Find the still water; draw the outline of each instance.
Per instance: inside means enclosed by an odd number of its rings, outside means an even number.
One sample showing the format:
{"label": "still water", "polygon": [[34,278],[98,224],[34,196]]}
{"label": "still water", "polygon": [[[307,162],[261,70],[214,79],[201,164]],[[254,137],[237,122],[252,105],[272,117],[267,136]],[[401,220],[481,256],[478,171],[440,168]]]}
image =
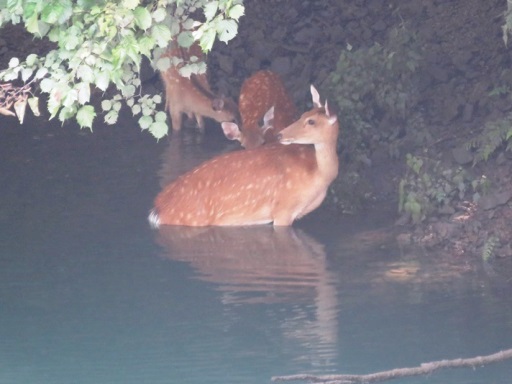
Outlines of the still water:
{"label": "still water", "polygon": [[[292,229],[275,230],[271,227],[219,229],[165,228],[158,232],[150,229],[145,217],[161,184],[217,152],[233,149],[215,132],[199,143],[194,135],[158,143],[132,125],[97,129],[93,134],[70,127],[41,126],[41,121],[32,121],[21,127],[2,117],[0,121],[0,384],[138,383],[268,383],[272,376],[306,372],[317,374],[343,373],[361,374],[417,365],[430,361],[489,354],[512,347],[511,275],[484,267],[477,261],[444,260],[397,248],[385,220],[373,217],[329,219],[320,211],[297,223]],[[481,367],[443,371],[424,377],[394,380],[401,383],[510,383],[512,376],[512,361]]]}

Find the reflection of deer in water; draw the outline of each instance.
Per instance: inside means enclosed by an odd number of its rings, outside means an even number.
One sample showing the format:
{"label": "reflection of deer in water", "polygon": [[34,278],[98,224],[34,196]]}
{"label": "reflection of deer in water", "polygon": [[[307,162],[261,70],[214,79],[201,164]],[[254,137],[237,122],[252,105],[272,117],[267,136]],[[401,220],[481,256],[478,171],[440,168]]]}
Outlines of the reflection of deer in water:
{"label": "reflection of deer in water", "polygon": [[[190,263],[203,280],[215,283],[222,293],[222,302],[226,305],[245,303],[308,303],[307,307],[300,310],[298,305],[293,306],[297,313],[282,324],[285,334],[292,339],[297,339],[306,345],[313,345],[317,356],[329,361],[334,357],[338,331],[337,312],[338,305],[334,278],[328,270],[323,246],[300,230],[287,227],[260,226],[256,227],[194,227],[164,226],[159,229],[158,241],[166,248],[166,258]],[[314,302],[314,317],[307,313],[310,301]]]}

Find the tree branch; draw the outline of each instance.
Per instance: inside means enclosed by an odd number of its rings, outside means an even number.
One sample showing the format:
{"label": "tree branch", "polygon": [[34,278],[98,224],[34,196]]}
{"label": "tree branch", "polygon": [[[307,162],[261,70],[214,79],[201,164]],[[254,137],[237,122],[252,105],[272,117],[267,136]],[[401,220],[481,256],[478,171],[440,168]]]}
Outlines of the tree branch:
{"label": "tree branch", "polygon": [[361,383],[368,383],[388,380],[410,376],[414,376],[430,374],[439,369],[444,368],[476,367],[491,363],[498,362],[512,358],[512,348],[489,355],[463,359],[461,358],[450,360],[445,360],[423,363],[419,367],[400,368],[364,375],[322,375],[318,376],[306,374],[300,374],[285,376],[278,376],[272,377],[272,381],[294,381],[299,380],[308,381],[316,383],[342,384]]}

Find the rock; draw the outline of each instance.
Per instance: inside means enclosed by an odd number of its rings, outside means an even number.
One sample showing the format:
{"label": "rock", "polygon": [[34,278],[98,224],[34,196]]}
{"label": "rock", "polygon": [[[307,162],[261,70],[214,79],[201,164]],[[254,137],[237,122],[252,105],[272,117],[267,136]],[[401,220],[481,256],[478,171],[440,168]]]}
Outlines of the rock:
{"label": "rock", "polygon": [[249,57],[245,62],[244,66],[248,74],[250,74],[260,69],[260,60],[254,57]]}
{"label": "rock", "polygon": [[449,78],[449,74],[448,70],[438,65],[434,64],[427,68],[427,70],[432,77],[437,81],[443,83],[447,82]]}
{"label": "rock", "polygon": [[493,209],[501,205],[507,204],[512,198],[512,189],[503,191],[496,192],[492,192],[480,198],[479,205],[482,209],[487,210]]}
{"label": "rock", "polygon": [[460,50],[458,51],[453,53],[452,58],[451,56],[452,62],[455,66],[455,67],[464,72],[466,71],[472,56],[471,52],[467,50]]}
{"label": "rock", "polygon": [[412,235],[409,233],[402,233],[398,235],[397,234],[396,239],[397,243],[400,247],[404,247],[408,246],[412,244]]}
{"label": "rock", "polygon": [[439,115],[442,118],[440,119],[446,123],[444,124],[452,122],[455,118],[456,119],[459,114],[459,106],[460,106],[459,102],[455,99],[448,100],[448,98],[440,108]]}
{"label": "rock", "polygon": [[287,29],[284,27],[277,27],[273,32],[271,35],[272,40],[277,41],[283,41],[285,38],[287,34]]}
{"label": "rock", "polygon": [[497,256],[503,258],[507,258],[512,257],[512,248],[511,243],[508,243],[500,248],[497,253]]}
{"label": "rock", "polygon": [[297,30],[293,37],[294,41],[294,42],[298,43],[307,44],[311,42],[316,40],[316,36],[318,36],[320,32],[318,28],[315,28],[311,26],[310,26]]}
{"label": "rock", "polygon": [[223,55],[219,54],[217,57],[218,63],[221,70],[228,74],[232,74],[233,72],[234,65],[234,61],[232,57],[227,55]]}
{"label": "rock", "polygon": [[371,27],[374,31],[378,32],[382,32],[382,31],[386,30],[387,26],[385,22],[382,20],[378,20],[378,21],[374,23]]}
{"label": "rock", "polygon": [[501,152],[503,153],[499,153],[496,159],[496,164],[498,165],[502,165],[506,163],[507,162],[507,158],[505,154],[505,153]]}
{"label": "rock", "polygon": [[444,205],[438,209],[437,212],[442,215],[451,215],[455,213],[456,212],[455,210],[452,206],[448,205]]}
{"label": "rock", "polygon": [[453,223],[443,222],[440,221],[433,224],[432,223],[432,228],[437,234],[440,239],[440,240],[449,238],[454,234],[458,227],[458,225]]}
{"label": "rock", "polygon": [[464,146],[460,146],[455,148],[452,150],[452,155],[454,159],[459,165],[463,165],[471,163],[473,160],[473,156],[470,151],[468,151]]}
{"label": "rock", "polygon": [[469,103],[466,103],[463,108],[462,120],[465,122],[468,122],[472,120],[474,108],[473,104]]}
{"label": "rock", "polygon": [[277,57],[271,61],[271,70],[281,75],[281,76],[285,76],[290,72],[291,64],[291,58],[288,56],[280,56],[282,57]]}

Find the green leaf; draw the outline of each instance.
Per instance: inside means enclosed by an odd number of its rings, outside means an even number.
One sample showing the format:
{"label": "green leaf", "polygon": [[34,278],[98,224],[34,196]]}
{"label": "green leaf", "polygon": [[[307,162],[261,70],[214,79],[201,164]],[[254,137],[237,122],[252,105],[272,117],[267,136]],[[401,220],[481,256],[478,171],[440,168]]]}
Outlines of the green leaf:
{"label": "green leaf", "polygon": [[60,110],[59,117],[59,121],[63,122],[71,118],[75,115],[76,111],[76,107],[75,106],[71,106],[69,107],[65,107]]}
{"label": "green leaf", "polygon": [[201,25],[201,23],[191,18],[189,18],[181,23],[182,29],[185,30],[194,30],[199,26],[197,25]]}
{"label": "green leaf", "polygon": [[133,85],[127,85],[121,89],[121,91],[123,95],[123,97],[128,98],[134,96],[136,89]]}
{"label": "green leaf", "polygon": [[[68,35],[66,35],[64,42],[64,48],[71,51],[72,50],[73,50],[80,44],[82,40],[78,35],[70,34]],[[69,31],[71,28],[67,30]]]}
{"label": "green leaf", "polygon": [[192,74],[196,73],[196,71],[193,64],[189,64],[185,65],[178,69],[181,76],[186,78],[190,78]]}
{"label": "green leaf", "polygon": [[8,64],[9,68],[13,68],[18,66],[20,63],[19,59],[15,57],[14,57],[12,58],[11,58]]}
{"label": "green leaf", "polygon": [[40,83],[40,87],[42,92],[46,93],[50,93],[51,91],[54,87],[55,83],[54,79],[50,78],[44,78]]}
{"label": "green leaf", "polygon": [[28,99],[28,104],[32,111],[35,116],[40,116],[39,105],[39,98],[37,97],[32,97]]}
{"label": "green leaf", "polygon": [[157,60],[156,65],[156,69],[157,69],[161,72],[163,72],[170,68],[171,66],[171,60],[170,58],[166,56],[167,57],[161,57]]}
{"label": "green leaf", "polygon": [[78,68],[76,75],[77,78],[81,79],[81,80],[89,83],[93,83],[95,78],[94,75],[93,71],[91,67],[87,65],[80,65]]}
{"label": "green leaf", "polygon": [[95,75],[94,83],[101,91],[106,91],[110,83],[110,77],[108,72],[106,71],[96,72]]}
{"label": "green leaf", "polygon": [[135,22],[137,26],[138,26],[143,30],[145,31],[150,28],[152,24],[152,20],[150,12],[145,8],[143,7],[137,7],[134,11]]}
{"label": "green leaf", "polygon": [[219,40],[226,43],[235,37],[237,33],[238,27],[238,23],[234,20],[220,20],[218,24],[217,25],[217,31],[219,34]]}
{"label": "green leaf", "polygon": [[21,72],[21,77],[24,82],[25,82],[31,77],[33,73],[33,69],[31,68],[23,68]]}
{"label": "green leaf", "polygon": [[157,46],[166,48],[168,44],[172,37],[170,29],[165,25],[161,24],[157,24],[159,25],[154,25],[151,29],[151,35],[155,40],[157,44]]}
{"label": "green leaf", "polygon": [[96,113],[93,106],[89,105],[83,105],[78,111],[76,115],[76,119],[81,128],[87,127],[88,128],[92,130],[92,125],[93,121],[96,116]]}
{"label": "green leaf", "polygon": [[188,48],[193,44],[195,40],[193,36],[191,31],[183,31],[178,35],[177,40],[178,43],[181,47]]}
{"label": "green leaf", "polygon": [[141,2],[138,0],[123,0],[122,3],[122,5],[123,7],[128,9],[131,10],[135,9],[139,4]]}
{"label": "green leaf", "polygon": [[26,59],[25,61],[28,66],[32,66],[35,65],[38,58],[39,57],[35,54],[29,54]]}
{"label": "green leaf", "polygon": [[157,104],[161,103],[162,101],[162,97],[159,95],[157,94],[153,96],[153,102]]}
{"label": "green leaf", "polygon": [[77,0],[77,5],[85,10],[89,10],[93,8],[99,2],[96,0]]}
{"label": "green leaf", "polygon": [[166,122],[167,116],[167,114],[166,113],[162,111],[158,111],[155,115],[155,121],[158,122]]}
{"label": "green leaf", "polygon": [[150,125],[149,130],[152,135],[158,140],[164,137],[168,134],[168,126],[165,122],[157,121]]}
{"label": "green leaf", "polygon": [[25,26],[28,32],[38,36],[42,36],[41,35],[39,28],[39,24],[38,15],[34,13],[33,15],[28,18],[25,19]]}
{"label": "green leaf", "polygon": [[242,16],[244,15],[244,13],[245,9],[243,5],[239,4],[236,4],[228,10],[227,15],[230,18],[237,20]]}
{"label": "green leaf", "polygon": [[64,95],[63,101],[62,104],[65,107],[70,107],[74,105],[78,100],[78,90],[74,89],[70,89]]}
{"label": "green leaf", "polygon": [[112,125],[116,123],[118,119],[119,113],[119,112],[115,110],[111,110],[105,115],[104,120],[106,124]]}
{"label": "green leaf", "polygon": [[211,50],[216,38],[216,31],[212,28],[210,28],[203,33],[200,39],[200,45],[202,49],[204,52],[208,52]]}
{"label": "green leaf", "polygon": [[158,23],[162,22],[167,16],[167,11],[163,8],[157,8],[152,14],[153,19]]}
{"label": "green leaf", "polygon": [[68,21],[72,14],[72,4],[71,0],[54,0],[47,3],[44,7],[41,12],[41,20],[47,23],[52,24],[63,24]]}
{"label": "green leaf", "polygon": [[[142,110],[140,105],[138,104],[136,104],[131,107],[132,111],[132,113],[134,116],[142,112],[140,111]],[[140,122],[139,123],[140,125]]]}
{"label": "green leaf", "polygon": [[26,19],[32,18],[35,16],[37,20],[37,15],[36,10],[37,4],[34,2],[25,2],[24,6],[23,7],[23,18]]}
{"label": "green leaf", "polygon": [[143,116],[138,120],[138,122],[140,127],[144,130],[149,128],[153,122],[153,118],[151,116],[147,115]]}
{"label": "green leaf", "polygon": [[86,82],[82,82],[76,85],[76,87],[78,96],[78,100],[79,104],[85,104],[89,102],[90,100],[90,83]]}
{"label": "green leaf", "polygon": [[155,48],[156,42],[154,38],[150,36],[145,35],[138,40],[138,44],[141,55],[142,54],[148,57],[151,57],[151,53],[154,48]]}
{"label": "green leaf", "polygon": [[112,101],[110,100],[103,100],[101,103],[102,110],[104,111],[108,111],[112,109]]}
{"label": "green leaf", "polygon": [[207,22],[211,20],[216,16],[218,9],[219,6],[218,1],[209,1],[204,5],[203,9],[205,17]]}

